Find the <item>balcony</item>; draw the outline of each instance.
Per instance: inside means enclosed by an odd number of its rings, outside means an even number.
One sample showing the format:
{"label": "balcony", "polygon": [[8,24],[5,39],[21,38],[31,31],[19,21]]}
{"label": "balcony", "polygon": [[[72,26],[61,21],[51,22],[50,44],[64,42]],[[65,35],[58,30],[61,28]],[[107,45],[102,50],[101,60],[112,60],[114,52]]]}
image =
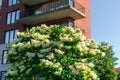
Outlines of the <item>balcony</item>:
{"label": "balcony", "polygon": [[19,2],[25,4],[29,6],[33,6],[43,2],[50,1],[48,0],[19,0]]}
{"label": "balcony", "polygon": [[25,14],[21,14],[23,15],[19,21],[18,22],[23,24],[28,25],[28,26],[37,24],[50,21],[59,19],[63,18],[70,17],[74,19],[80,19],[85,17],[85,8],[75,1],[71,0],[55,0],[55,1],[42,5],[26,10]]}

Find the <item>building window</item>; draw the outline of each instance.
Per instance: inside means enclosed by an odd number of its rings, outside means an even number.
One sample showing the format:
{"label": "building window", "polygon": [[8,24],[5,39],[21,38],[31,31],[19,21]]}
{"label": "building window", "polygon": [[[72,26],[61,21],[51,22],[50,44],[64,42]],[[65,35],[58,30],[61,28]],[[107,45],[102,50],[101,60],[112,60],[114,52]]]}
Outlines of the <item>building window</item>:
{"label": "building window", "polygon": [[2,64],[7,64],[8,62],[6,58],[6,57],[8,50],[4,50],[2,54]]}
{"label": "building window", "polygon": [[74,27],[74,25],[73,21],[68,21],[68,26],[73,27]]}
{"label": "building window", "polygon": [[7,13],[7,24],[11,24],[16,22],[16,19],[17,21],[20,17],[20,10],[18,10],[11,12]]}
{"label": "building window", "polygon": [[0,0],[0,10],[2,7],[2,0]]}
{"label": "building window", "polygon": [[8,0],[8,6],[11,6],[16,4],[19,3],[19,0]]}
{"label": "building window", "polygon": [[2,71],[1,74],[1,79],[0,80],[7,80],[6,76],[5,75],[7,71]]}
{"label": "building window", "polygon": [[67,20],[69,21],[67,21],[56,23],[56,25],[58,25],[66,27],[74,27],[74,25],[73,21]]}
{"label": "building window", "polygon": [[5,34],[5,43],[9,43],[13,41],[17,40],[17,35],[18,29],[16,29],[14,30],[6,31]]}

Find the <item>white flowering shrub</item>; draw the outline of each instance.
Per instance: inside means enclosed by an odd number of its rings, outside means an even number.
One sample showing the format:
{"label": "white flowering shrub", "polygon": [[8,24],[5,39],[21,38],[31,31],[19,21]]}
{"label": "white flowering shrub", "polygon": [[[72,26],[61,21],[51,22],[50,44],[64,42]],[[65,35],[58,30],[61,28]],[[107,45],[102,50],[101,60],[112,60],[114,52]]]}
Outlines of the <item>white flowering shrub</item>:
{"label": "white flowering shrub", "polygon": [[94,40],[88,39],[86,38],[80,29],[76,28],[76,29],[69,27],[64,28],[59,26],[53,25],[50,26],[42,25],[38,27],[33,27],[33,28],[24,32],[19,32],[17,33],[18,37],[18,41],[12,44],[8,53],[7,57],[10,62],[10,69],[7,74],[9,78],[10,76],[13,80],[19,78],[27,80],[31,80],[33,78],[45,78],[46,80],[50,79],[55,80],[99,80],[99,78],[96,73],[96,70],[94,69],[95,65],[94,60],[98,58],[102,58],[105,56],[105,52],[100,50],[98,47],[98,45]]}

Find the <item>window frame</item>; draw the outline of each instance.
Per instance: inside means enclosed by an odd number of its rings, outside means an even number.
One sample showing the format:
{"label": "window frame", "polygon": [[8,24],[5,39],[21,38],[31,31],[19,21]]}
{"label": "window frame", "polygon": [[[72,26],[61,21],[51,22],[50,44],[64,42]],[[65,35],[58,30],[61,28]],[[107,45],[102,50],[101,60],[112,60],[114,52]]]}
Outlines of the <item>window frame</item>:
{"label": "window frame", "polygon": [[[5,30],[4,39],[4,43],[6,44],[11,43],[11,42],[15,40],[17,40],[17,32],[20,30],[17,28],[15,29],[10,30],[6,31]],[[13,36],[12,34],[13,38],[12,41],[11,40],[11,34],[12,30],[13,31]],[[8,32],[8,37],[6,37],[6,33]],[[7,38],[7,39],[6,40],[6,38]]]}
{"label": "window frame", "polygon": [[11,19],[12,15],[9,11],[9,13],[7,13],[6,18],[6,23],[8,26],[11,22]]}
{"label": "window frame", "polygon": [[16,10],[15,20],[19,20],[20,19],[21,11],[19,8],[18,10]]}
{"label": "window frame", "polygon": [[[62,26],[67,27],[73,27],[74,29],[74,21],[69,19],[68,20],[60,21],[56,23],[53,23],[53,24]],[[69,25],[73,24],[72,25],[72,26]]]}
{"label": "window frame", "polygon": [[0,0],[0,9],[2,9],[2,1],[4,0]]}
{"label": "window frame", "polygon": [[[8,64],[9,62],[7,61],[7,59],[5,59],[6,56],[4,55],[7,54],[8,50],[4,50],[2,51],[2,63],[1,64]],[[6,60],[6,61],[5,61]]]}
{"label": "window frame", "polygon": [[9,32],[9,41],[12,42],[13,41],[15,36],[14,37],[15,31],[16,30],[12,30],[10,31]]}
{"label": "window frame", "polygon": [[6,13],[6,25],[8,25],[16,23],[16,21],[20,19],[21,10],[19,9]]}
{"label": "window frame", "polygon": [[20,3],[19,0],[15,0],[15,2],[14,4],[14,0],[7,0],[7,6],[9,7],[17,4]]}
{"label": "window frame", "polygon": [[11,12],[11,24],[14,23],[15,23],[16,19],[16,12],[18,11],[15,11]]}

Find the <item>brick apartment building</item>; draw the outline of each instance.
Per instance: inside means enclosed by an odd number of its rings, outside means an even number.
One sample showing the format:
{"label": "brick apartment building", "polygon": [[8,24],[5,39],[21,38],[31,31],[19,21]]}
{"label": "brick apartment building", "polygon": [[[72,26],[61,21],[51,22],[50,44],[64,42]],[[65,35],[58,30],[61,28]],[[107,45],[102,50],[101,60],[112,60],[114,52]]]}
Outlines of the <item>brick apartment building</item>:
{"label": "brick apartment building", "polygon": [[6,60],[5,57],[7,51],[6,46],[7,45],[13,41],[17,39],[16,32],[19,31],[23,31],[27,28],[32,28],[30,27],[35,26],[43,24],[51,25],[52,24],[57,24],[61,25],[66,26],[78,27],[82,29],[87,37],[90,37],[90,0],[18,0],[0,0],[0,80],[6,80],[4,75],[9,68],[9,65]]}

